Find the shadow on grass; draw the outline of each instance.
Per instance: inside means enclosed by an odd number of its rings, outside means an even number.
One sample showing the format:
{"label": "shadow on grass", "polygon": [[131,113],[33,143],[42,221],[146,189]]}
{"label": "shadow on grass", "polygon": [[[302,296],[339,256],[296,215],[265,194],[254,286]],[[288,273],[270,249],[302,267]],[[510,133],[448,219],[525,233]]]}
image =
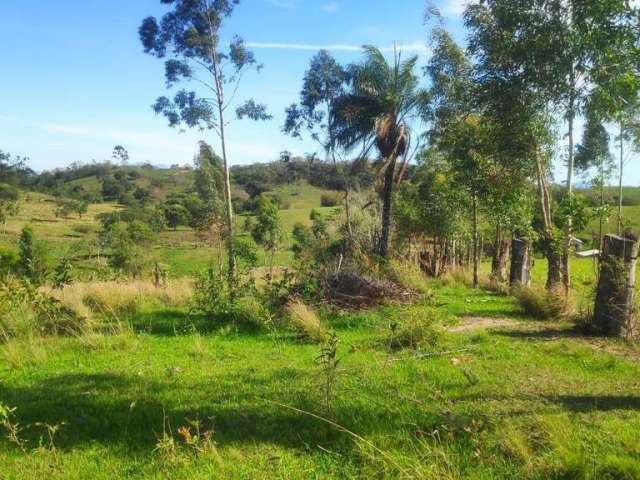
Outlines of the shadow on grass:
{"label": "shadow on grass", "polygon": [[203,315],[192,315],[185,311],[176,309],[166,309],[164,310],[156,310],[151,313],[141,313],[134,315],[131,319],[132,326],[136,332],[142,332],[153,335],[162,336],[173,336],[189,334],[196,332],[204,334],[215,332],[220,329],[220,325],[214,321]]}
{"label": "shadow on grass", "polygon": [[[140,377],[115,374],[71,374],[56,376],[29,387],[12,387],[0,384],[0,398],[3,404],[16,408],[14,421],[24,427],[23,438],[34,446],[45,433],[44,428],[35,425],[62,425],[55,439],[56,449],[67,450],[98,443],[120,449],[125,455],[148,454],[154,449],[165,428],[174,434],[181,427],[196,419],[202,421],[202,431],[211,430],[215,432],[214,440],[220,445],[254,445],[258,443],[277,444],[287,448],[305,450],[312,446],[331,443],[332,448],[347,450],[354,448],[351,438],[319,419],[284,408],[281,404],[316,413],[321,410],[320,401],[313,389],[301,388],[294,390],[284,387],[301,374],[285,369],[269,376],[257,378],[250,373],[222,376],[212,385],[208,383],[189,387],[179,386],[169,381],[150,381]],[[382,428],[392,431],[400,426],[388,421],[381,428],[379,420],[385,416],[379,407],[357,408],[340,405],[335,408],[334,417],[338,423],[363,435]]]}
{"label": "shadow on grass", "polygon": [[561,395],[557,396],[548,396],[544,398],[550,402],[559,403],[567,409],[576,412],[606,411],[617,410],[640,410],[640,397],[636,396],[612,395]]}
{"label": "shadow on grass", "polygon": [[583,331],[574,327],[546,327],[546,328],[526,330],[498,330],[492,333],[495,335],[518,339],[529,340],[550,340],[566,338],[592,338]]}
{"label": "shadow on grass", "polygon": [[150,312],[138,313],[129,319],[135,332],[158,336],[173,337],[183,335],[189,335],[194,333],[207,334],[218,333],[253,336],[258,334],[265,333],[265,329],[261,329],[257,325],[249,324],[236,324],[231,321],[222,319],[218,320],[199,314],[191,314],[183,310],[173,309],[167,309]]}

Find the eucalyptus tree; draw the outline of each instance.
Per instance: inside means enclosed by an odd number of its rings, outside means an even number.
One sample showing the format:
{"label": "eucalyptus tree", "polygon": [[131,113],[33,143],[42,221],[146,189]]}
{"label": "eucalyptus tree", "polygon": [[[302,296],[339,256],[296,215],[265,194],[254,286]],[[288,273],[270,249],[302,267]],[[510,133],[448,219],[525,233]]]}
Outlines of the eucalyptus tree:
{"label": "eucalyptus tree", "polygon": [[[389,63],[381,51],[373,46],[364,47],[365,58],[363,62],[350,65],[348,89],[334,100],[331,115],[331,127],[336,143],[348,151],[370,141],[375,144],[381,158],[381,172],[383,176],[381,229],[378,253],[383,258],[388,258],[391,227],[392,203],[394,185],[401,180],[411,155],[412,123],[420,118],[426,118],[430,95],[428,91],[420,87],[419,78],[416,72],[418,57],[413,56],[403,61],[401,52],[394,51],[392,63]],[[399,158],[402,164],[400,169],[397,168]]]}
{"label": "eucalyptus tree", "polygon": [[611,173],[613,159],[610,150],[610,137],[602,121],[592,107],[587,112],[582,142],[577,146],[576,157],[576,170],[586,172],[593,168],[596,168],[597,174],[593,182],[594,186],[599,189],[599,204],[596,210],[596,215],[599,219],[599,231],[598,242],[599,248],[601,248],[603,239],[604,229],[604,222],[609,213],[609,207],[606,203],[605,194],[605,184]]}
{"label": "eucalyptus tree", "polygon": [[453,166],[457,181],[470,196],[472,209],[473,255],[473,272],[474,286],[478,286],[479,257],[478,246],[478,208],[479,198],[486,185],[483,175],[484,149],[484,123],[477,111],[474,100],[475,88],[472,76],[472,66],[464,51],[456,44],[448,33],[443,28],[435,28],[432,33],[433,53],[426,70],[431,80],[431,104],[433,125],[429,135],[432,143],[446,154]]}
{"label": "eucalyptus tree", "polygon": [[[637,36],[637,9],[626,0],[601,0],[596,2],[579,0],[484,0],[468,9],[467,18],[476,23],[483,23],[486,28],[484,38],[493,40],[495,45],[499,45],[503,68],[510,68],[511,79],[534,92],[566,121],[568,143],[566,191],[569,198],[573,193],[574,162],[575,158],[574,124],[593,88],[610,76],[609,72],[627,56],[630,49],[635,49],[634,40]],[[566,290],[569,285],[568,247],[572,229],[570,217],[567,222],[563,252],[563,282]]]}
{"label": "eucalyptus tree", "polygon": [[122,145],[118,145],[114,147],[112,154],[112,158],[113,158],[118,161],[122,166],[127,165],[130,159],[128,151]]}
{"label": "eucalyptus tree", "polygon": [[[344,94],[348,78],[348,71],[326,50],[320,50],[311,60],[309,67],[305,74],[298,104],[294,103],[286,108],[286,117],[282,132],[295,138],[302,139],[305,134],[317,143],[324,152],[331,158],[334,163],[338,160],[339,155],[336,143],[335,126],[330,119],[336,99]],[[345,178],[344,185],[346,217],[346,223],[350,238],[352,238],[349,191],[350,191],[350,178]]]}
{"label": "eucalyptus tree", "polygon": [[469,52],[476,61],[474,65],[474,78],[477,84],[477,100],[482,107],[484,115],[490,118],[497,134],[492,137],[496,147],[503,159],[508,159],[515,178],[532,181],[537,187],[540,222],[536,225],[541,245],[548,262],[547,289],[556,289],[562,284],[562,273],[561,256],[562,238],[553,221],[553,200],[550,190],[551,163],[555,137],[551,128],[552,118],[548,111],[549,102],[536,85],[523,76],[523,66],[520,59],[526,46],[520,45],[518,30],[521,26],[520,10],[528,8],[529,2],[501,0],[491,0],[478,4],[472,4],[465,13],[465,22],[470,31]]}
{"label": "eucalyptus tree", "polygon": [[[181,89],[171,98],[160,96],[153,106],[154,111],[165,116],[172,127],[184,126],[214,131],[218,135],[222,156],[225,181],[226,233],[229,281],[234,281],[236,267],[234,249],[234,226],[226,135],[228,124],[228,109],[234,105],[234,98],[243,74],[250,68],[261,69],[253,53],[247,49],[243,39],[236,36],[226,45],[221,37],[225,20],[230,17],[240,0],[161,0],[162,4],[170,6],[170,10],[159,20],[154,17],[149,17],[143,20],[139,33],[145,52],[165,60],[165,76],[168,89],[181,82],[189,82],[198,86],[203,95],[193,90]],[[236,107],[236,116],[240,119],[246,117],[256,120],[270,120],[265,107],[250,99]]]}

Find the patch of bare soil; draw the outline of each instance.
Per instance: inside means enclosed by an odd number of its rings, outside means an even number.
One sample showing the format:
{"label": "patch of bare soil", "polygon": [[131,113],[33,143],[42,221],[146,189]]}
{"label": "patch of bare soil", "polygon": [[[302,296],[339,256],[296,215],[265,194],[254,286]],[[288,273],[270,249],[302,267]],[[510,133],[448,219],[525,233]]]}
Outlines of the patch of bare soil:
{"label": "patch of bare soil", "polygon": [[447,329],[450,332],[456,333],[480,330],[484,330],[496,328],[510,327],[511,328],[521,326],[522,322],[514,320],[502,318],[482,317],[466,317],[462,319],[462,323],[453,326]]}

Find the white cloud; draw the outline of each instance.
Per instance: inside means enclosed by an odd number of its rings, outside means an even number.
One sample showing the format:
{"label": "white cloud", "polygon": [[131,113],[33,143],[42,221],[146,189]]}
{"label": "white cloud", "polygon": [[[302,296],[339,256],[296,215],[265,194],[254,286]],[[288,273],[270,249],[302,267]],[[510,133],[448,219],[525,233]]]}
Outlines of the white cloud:
{"label": "white cloud", "polygon": [[100,128],[68,124],[44,124],[39,127],[46,132],[74,136],[92,137],[112,140],[117,143],[147,148],[168,150],[177,153],[191,154],[194,150],[193,145],[171,139],[165,134],[150,132],[139,132],[127,130],[121,130],[105,128]]}
{"label": "white cloud", "polygon": [[291,9],[296,7],[298,2],[298,0],[266,0],[269,4],[273,5],[279,8]]}
{"label": "white cloud", "polygon": [[339,4],[335,1],[331,1],[321,6],[321,10],[322,10],[327,13],[336,13],[339,8]]}
{"label": "white cloud", "polygon": [[440,9],[441,13],[445,16],[459,16],[463,14],[469,1],[470,0],[445,0]]}
{"label": "white cloud", "polygon": [[[301,50],[317,51],[322,49],[332,51],[352,51],[354,52],[362,50],[362,45],[348,44],[328,44],[324,45],[316,44],[288,43],[264,42],[247,42],[248,48],[263,49]],[[424,42],[412,42],[414,43],[399,44],[395,46],[391,46],[379,47],[382,52],[391,52],[395,49],[402,51],[426,52],[427,48]]]}

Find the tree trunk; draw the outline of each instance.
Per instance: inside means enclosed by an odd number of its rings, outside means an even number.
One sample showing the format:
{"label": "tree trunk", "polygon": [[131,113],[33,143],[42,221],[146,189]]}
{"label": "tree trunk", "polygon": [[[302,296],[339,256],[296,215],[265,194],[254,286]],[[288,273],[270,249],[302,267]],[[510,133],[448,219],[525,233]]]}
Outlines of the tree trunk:
{"label": "tree trunk", "polygon": [[604,158],[600,158],[600,201],[599,224],[599,235],[598,248],[601,252],[603,247],[604,225],[604,216],[605,194],[605,171]]}
{"label": "tree trunk", "polygon": [[553,239],[549,238],[544,240],[544,251],[548,262],[548,266],[546,288],[549,291],[553,291],[557,292],[561,287],[564,288],[563,281],[563,266],[562,262],[563,258]]}
{"label": "tree trunk", "polygon": [[502,231],[499,224],[496,229],[496,238],[494,246],[494,253],[492,261],[492,270],[491,277],[494,282],[501,284],[507,282],[507,269],[511,243],[508,239],[502,239]]}
{"label": "tree trunk", "polygon": [[620,124],[620,143],[619,150],[620,148],[619,171],[619,191],[617,219],[617,232],[618,236],[622,236],[622,217],[623,195],[623,181],[624,159],[624,130],[622,122]]}
{"label": "tree trunk", "polygon": [[525,286],[529,286],[531,279],[530,269],[531,267],[531,243],[525,239],[513,239],[511,243],[511,257],[510,280],[510,287]]}
{"label": "tree trunk", "polygon": [[396,158],[390,160],[386,170],[384,178],[383,193],[382,227],[379,250],[380,257],[387,259],[389,255],[389,245],[391,225],[392,201],[392,197],[394,181]]}
{"label": "tree trunk", "polygon": [[635,288],[637,256],[640,244],[635,236],[628,236],[624,238],[619,236],[607,235],[604,239],[603,251],[601,256],[600,271],[594,314],[594,327],[603,334],[635,339],[638,335],[637,314],[635,304]]}
{"label": "tree trunk", "polygon": [[480,261],[479,256],[478,223],[478,214],[477,195],[475,192],[472,199],[473,203],[473,287],[478,289],[479,283],[479,265]]}

